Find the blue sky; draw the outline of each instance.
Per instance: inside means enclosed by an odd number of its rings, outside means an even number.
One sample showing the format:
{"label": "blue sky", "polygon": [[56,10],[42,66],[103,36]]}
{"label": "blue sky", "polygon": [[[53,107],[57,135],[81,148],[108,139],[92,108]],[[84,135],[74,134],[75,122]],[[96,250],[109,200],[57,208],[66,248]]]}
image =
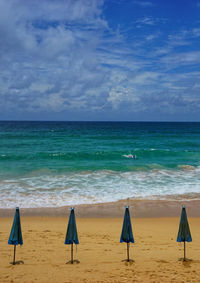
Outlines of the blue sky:
{"label": "blue sky", "polygon": [[141,0],[46,0],[0,0],[0,120],[6,119],[21,120],[68,120],[157,121],[200,121],[200,1],[190,0],[159,0],[155,1]]}

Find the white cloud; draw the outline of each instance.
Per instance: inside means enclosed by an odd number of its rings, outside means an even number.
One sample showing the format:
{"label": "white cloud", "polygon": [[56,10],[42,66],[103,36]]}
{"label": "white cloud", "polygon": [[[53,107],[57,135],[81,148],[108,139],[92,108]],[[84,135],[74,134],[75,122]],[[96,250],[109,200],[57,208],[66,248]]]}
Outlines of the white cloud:
{"label": "white cloud", "polygon": [[139,102],[139,97],[135,93],[133,88],[129,88],[124,86],[119,85],[115,87],[114,87],[110,90],[108,99],[106,100],[109,102],[111,102],[112,106],[114,109],[118,109],[120,104],[124,102],[131,105],[131,107],[138,102]]}
{"label": "white cloud", "polygon": [[200,28],[194,28],[193,31],[193,35],[197,37],[199,37],[200,35]]}
{"label": "white cloud", "polygon": [[171,47],[179,46],[183,46],[190,45],[191,44],[187,37],[187,33],[186,31],[182,31],[181,33],[170,35],[172,34],[168,35],[168,45]]}
{"label": "white cloud", "polygon": [[[0,35],[1,39],[0,46],[0,72],[4,74],[5,79],[0,79],[0,96],[2,97],[2,110],[6,108],[3,105],[7,105],[8,111],[13,103],[13,108],[20,109],[24,109],[23,101],[30,111],[36,111],[46,110],[59,111],[77,103],[80,107],[87,104],[80,101],[88,99],[84,96],[87,87],[93,89],[99,85],[105,75],[102,71],[96,50],[101,40],[101,32],[107,28],[105,21],[101,19],[101,9],[102,1],[85,0],[73,1],[21,1],[6,1],[2,0],[0,4]],[[9,95],[10,102],[6,101]]]}
{"label": "white cloud", "polygon": [[200,91],[200,83],[194,83],[193,89],[199,89]]}
{"label": "white cloud", "polygon": [[[153,113],[164,108],[175,113],[178,105],[187,105],[187,109],[194,108],[199,111],[200,104],[198,97],[200,74],[193,69],[200,65],[200,52],[196,50],[177,50],[177,48],[192,46],[192,36],[198,39],[199,33],[198,27],[187,31],[177,31],[165,37],[163,41],[160,39],[163,35],[157,25],[162,20],[151,17],[144,17],[134,21],[133,26],[129,30],[111,29],[103,14],[103,2],[98,0],[67,0],[49,1],[1,0],[0,5],[0,107],[1,113],[22,111],[57,113],[55,112],[75,113],[87,112],[94,113],[112,113],[112,111],[137,112],[144,112]],[[151,28],[151,34],[138,32],[138,26]],[[141,1],[140,5],[147,6],[148,1]],[[185,65],[187,69],[181,70]]]}
{"label": "white cloud", "polygon": [[192,51],[188,52],[185,52],[175,53],[164,56],[161,60],[161,62],[168,64],[169,64],[172,66],[188,65],[193,64],[199,64],[200,62],[200,51]]}
{"label": "white cloud", "polygon": [[152,17],[145,17],[141,18],[136,21],[137,27],[141,27],[143,25],[148,25],[152,26],[155,25],[155,24],[157,20]]}
{"label": "white cloud", "polygon": [[146,39],[147,41],[151,41],[157,38],[158,36],[158,34],[151,34],[147,36],[146,35]]}
{"label": "white cloud", "polygon": [[152,2],[148,1],[133,1],[134,4],[144,7],[153,7],[154,5]]}
{"label": "white cloud", "polygon": [[147,72],[141,72],[141,73],[136,75],[132,80],[133,83],[135,84],[139,84],[143,85],[152,84],[153,82],[154,81],[158,79],[160,74],[155,72],[150,72],[151,71]]}

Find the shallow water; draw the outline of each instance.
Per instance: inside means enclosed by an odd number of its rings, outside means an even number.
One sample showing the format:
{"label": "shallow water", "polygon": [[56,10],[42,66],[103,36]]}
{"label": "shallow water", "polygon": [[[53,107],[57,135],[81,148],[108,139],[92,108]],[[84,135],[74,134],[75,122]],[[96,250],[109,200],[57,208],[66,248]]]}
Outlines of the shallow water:
{"label": "shallow water", "polygon": [[[175,123],[95,122],[0,122],[0,207],[14,207],[18,205],[22,207],[58,206],[100,202],[115,201],[127,198],[135,198],[156,196],[162,198],[168,195],[200,193],[200,123]],[[129,154],[136,155],[136,159],[129,158]]]}

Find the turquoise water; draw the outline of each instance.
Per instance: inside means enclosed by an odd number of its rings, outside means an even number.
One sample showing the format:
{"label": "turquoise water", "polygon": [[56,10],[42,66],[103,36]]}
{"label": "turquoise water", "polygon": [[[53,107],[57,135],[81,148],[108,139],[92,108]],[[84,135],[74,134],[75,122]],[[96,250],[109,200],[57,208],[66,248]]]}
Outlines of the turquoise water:
{"label": "turquoise water", "polygon": [[[128,198],[152,197],[156,196],[162,198],[168,195],[200,193],[200,123],[179,123],[99,122],[0,122],[0,207],[14,207],[18,205],[22,207],[55,206],[70,205],[82,203],[89,203],[113,201]],[[129,158],[129,154],[136,155],[136,159]]]}

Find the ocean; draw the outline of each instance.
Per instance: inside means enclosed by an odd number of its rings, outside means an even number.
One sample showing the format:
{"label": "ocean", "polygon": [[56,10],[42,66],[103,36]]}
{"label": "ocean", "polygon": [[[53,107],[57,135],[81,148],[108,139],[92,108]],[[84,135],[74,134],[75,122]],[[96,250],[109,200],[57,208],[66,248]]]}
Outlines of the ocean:
{"label": "ocean", "polygon": [[[68,205],[98,203],[116,201],[123,199],[154,198],[158,199],[173,198],[178,195],[183,199],[191,198],[197,198],[200,191],[200,123],[136,122],[32,122],[0,121],[0,208],[12,208],[18,206],[26,208],[35,207],[58,207]],[[133,154],[136,158],[129,158]]]}

